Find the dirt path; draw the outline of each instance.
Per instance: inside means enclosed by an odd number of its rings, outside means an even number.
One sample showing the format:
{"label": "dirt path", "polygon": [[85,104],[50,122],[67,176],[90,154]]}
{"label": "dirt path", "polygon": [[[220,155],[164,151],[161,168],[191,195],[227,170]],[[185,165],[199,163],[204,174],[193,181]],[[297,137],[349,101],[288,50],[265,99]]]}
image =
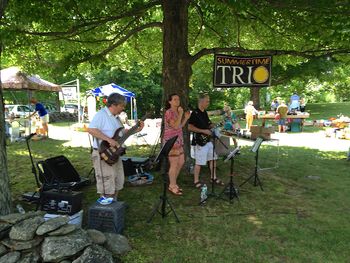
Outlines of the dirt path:
{"label": "dirt path", "polygon": [[[348,151],[350,146],[350,140],[345,140],[326,137],[323,131],[312,133],[276,133],[272,135],[272,139],[279,139],[280,146],[284,146],[303,147],[325,151]],[[65,140],[64,146],[81,147],[90,147],[89,137],[87,132],[83,132],[75,131],[73,127],[59,127],[50,125],[49,131],[50,135],[50,138],[60,140]],[[133,135],[126,141],[126,146],[135,145],[154,145],[158,140],[160,132],[160,128],[156,127],[145,127],[139,134]],[[251,143],[246,141],[240,140],[239,145],[250,145]]]}

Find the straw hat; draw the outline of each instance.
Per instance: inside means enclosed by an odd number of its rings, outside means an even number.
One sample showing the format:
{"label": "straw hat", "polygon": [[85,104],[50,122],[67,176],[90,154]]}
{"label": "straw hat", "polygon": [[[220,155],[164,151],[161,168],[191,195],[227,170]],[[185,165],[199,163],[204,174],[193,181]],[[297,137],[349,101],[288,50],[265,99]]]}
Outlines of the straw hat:
{"label": "straw hat", "polygon": [[231,111],[231,110],[230,106],[226,105],[225,105],[223,109],[225,112]]}

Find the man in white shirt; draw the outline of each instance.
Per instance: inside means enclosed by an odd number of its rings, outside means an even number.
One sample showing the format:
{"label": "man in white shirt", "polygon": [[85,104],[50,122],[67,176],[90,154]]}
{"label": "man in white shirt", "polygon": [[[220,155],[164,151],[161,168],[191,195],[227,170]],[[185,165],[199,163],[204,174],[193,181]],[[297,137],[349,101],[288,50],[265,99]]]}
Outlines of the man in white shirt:
{"label": "man in white shirt", "polygon": [[[113,137],[117,129],[123,126],[118,116],[125,108],[126,104],[126,100],[121,94],[113,93],[108,98],[106,107],[102,108],[94,117],[89,126],[88,131],[94,138],[93,143],[92,161],[95,170],[97,191],[100,196],[116,198],[119,191],[123,188],[124,182],[124,173],[122,161],[120,158],[116,163],[111,166],[101,159],[99,152],[99,148],[102,141],[107,141],[112,146],[117,146],[117,144]],[[141,131],[144,125],[142,121],[141,124],[137,131]]]}

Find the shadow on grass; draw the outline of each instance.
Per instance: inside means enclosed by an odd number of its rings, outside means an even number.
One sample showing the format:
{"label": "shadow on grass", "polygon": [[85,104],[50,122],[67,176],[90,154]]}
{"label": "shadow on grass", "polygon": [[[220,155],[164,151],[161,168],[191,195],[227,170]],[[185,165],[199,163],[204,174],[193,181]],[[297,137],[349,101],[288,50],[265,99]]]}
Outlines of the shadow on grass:
{"label": "shadow on grass", "polygon": [[[260,174],[265,192],[247,182],[240,190],[240,201],[234,200],[233,204],[217,199],[209,199],[205,206],[199,206],[200,192],[193,187],[193,176],[184,172],[179,177],[178,181],[184,192],[182,197],[169,196],[180,219],[181,223],[177,224],[171,213],[165,220],[156,215],[150,225],[146,223],[154,204],[159,198],[162,188],[161,177],[158,172],[150,171],[156,177],[152,185],[137,187],[126,185],[118,197],[129,204],[125,220],[126,229],[124,233],[128,238],[134,249],[122,258],[124,262],[232,262],[238,260],[242,262],[326,262],[346,262],[349,258],[347,245],[350,235],[350,227],[348,223],[350,216],[348,205],[350,180],[348,175],[349,163],[343,159],[345,154],[338,152],[327,152],[311,149],[291,147],[280,147],[280,153],[274,146],[262,146],[260,150],[260,166],[265,167],[275,166],[277,154],[279,156],[278,169],[263,170]],[[20,193],[30,190],[34,187],[34,179],[30,169],[30,162],[25,143],[17,143],[9,145],[8,152],[12,192],[15,199]],[[47,140],[32,143],[32,150],[36,160],[43,159],[63,154],[70,160],[81,176],[86,175],[91,168],[88,148],[80,148],[62,147],[62,141]],[[243,147],[239,156],[235,160],[234,170],[236,174],[234,181],[238,185],[254,171],[254,156],[249,147]],[[97,199],[94,184],[83,189],[84,198],[85,224],[87,208]],[[219,160],[218,165],[218,177],[228,182],[229,164]],[[150,152],[149,148],[129,147],[128,156],[144,156]],[[208,168],[203,166],[201,176],[203,181],[207,183],[210,191],[209,174]],[[222,191],[223,187],[216,187],[216,192]]]}

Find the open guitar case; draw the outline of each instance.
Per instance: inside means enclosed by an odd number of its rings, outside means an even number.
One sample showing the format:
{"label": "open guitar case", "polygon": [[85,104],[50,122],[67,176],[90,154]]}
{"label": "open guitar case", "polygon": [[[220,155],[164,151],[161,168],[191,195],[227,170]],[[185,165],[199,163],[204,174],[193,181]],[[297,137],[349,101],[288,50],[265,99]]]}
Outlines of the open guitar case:
{"label": "open guitar case", "polygon": [[59,191],[64,190],[76,190],[81,188],[90,184],[90,180],[87,178],[81,177],[68,159],[64,156],[60,155],[60,156],[53,157],[36,163],[36,167],[32,166],[32,172],[34,173],[37,184],[39,190],[35,192],[29,192],[22,194],[22,199],[30,202],[40,200],[41,196],[41,192],[50,190],[55,189]]}
{"label": "open guitar case", "polygon": [[75,190],[87,185],[89,185],[90,181],[88,178],[81,177],[68,159],[64,155],[54,157],[50,158],[43,161],[39,161],[36,165],[39,173],[39,178],[40,182],[44,185],[44,188],[54,189],[58,189],[62,188]]}

